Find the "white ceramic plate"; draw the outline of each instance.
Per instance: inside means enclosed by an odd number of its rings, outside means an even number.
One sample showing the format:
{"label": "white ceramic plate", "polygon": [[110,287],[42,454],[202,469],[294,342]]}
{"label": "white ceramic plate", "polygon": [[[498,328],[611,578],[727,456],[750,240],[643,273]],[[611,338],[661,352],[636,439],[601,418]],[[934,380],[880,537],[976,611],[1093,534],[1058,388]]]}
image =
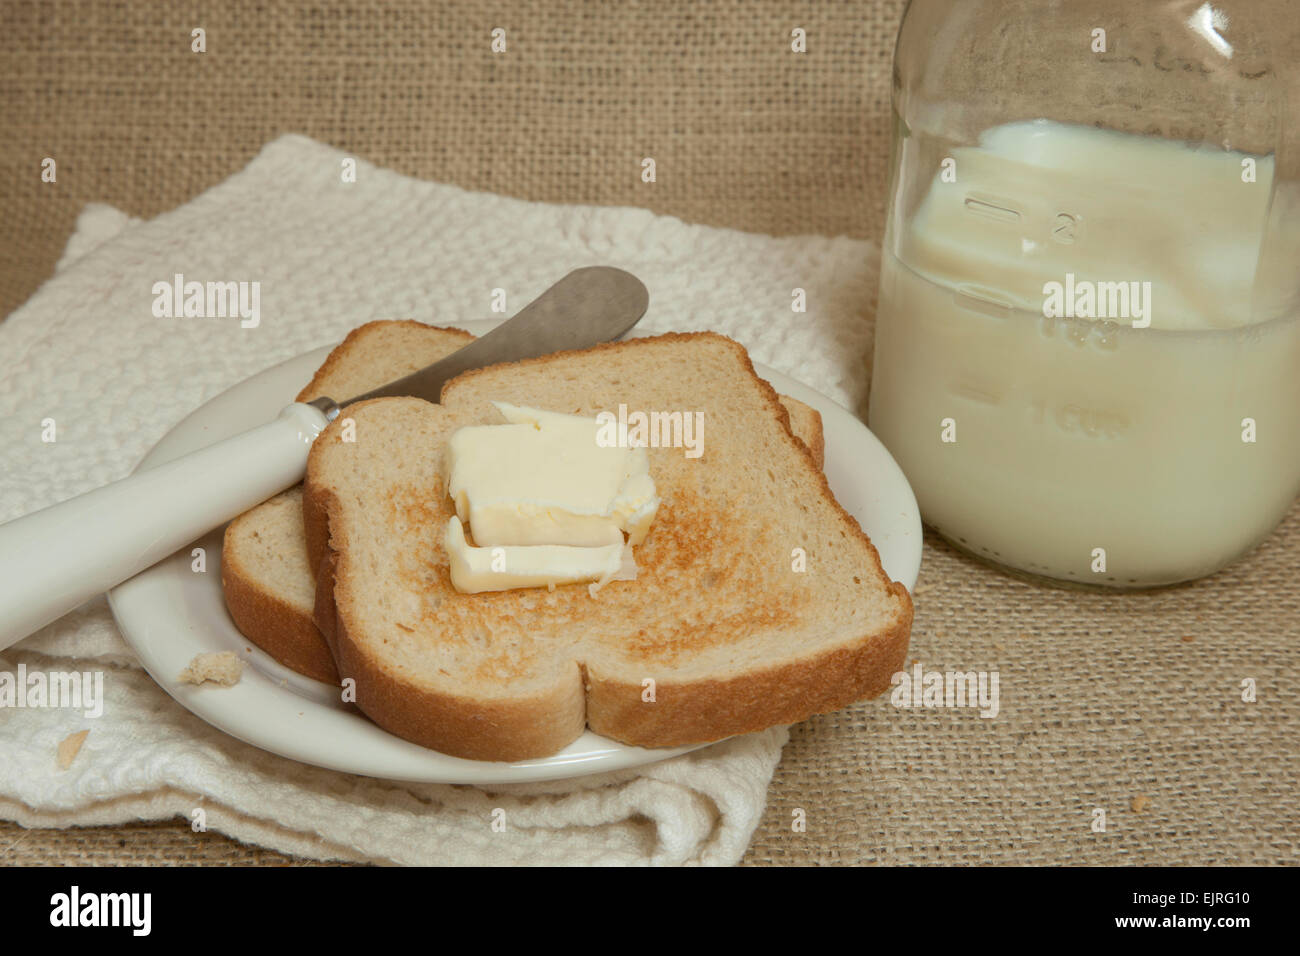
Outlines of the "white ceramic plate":
{"label": "white ceramic plate", "polygon": [[[109,592],[109,604],[122,631],[155,681],[187,709],[227,733],[260,748],[302,762],[352,773],[408,781],[485,784],[549,780],[628,768],[658,761],[697,748],[645,749],[626,746],[588,732],[555,756],[512,763],[482,762],[449,757],[390,735],[341,702],[336,688],[291,672],[243,637],[229,617],[222,594],[220,567],[222,529],[217,530]],[[886,573],[912,589],[920,566],[922,535],[918,507],[906,478],[883,446],[855,416],[823,395],[761,365],[757,371],[780,392],[807,403],[821,412],[825,439],[825,472],[838,499],[859,521],[879,550]],[[266,370],[214,398],[178,424],[143,460],[141,467],[157,464],[269,421],[309,380],[330,350],[328,346]],[[197,653],[233,650],[250,661],[239,684],[229,688],[180,684],[175,678]],[[206,573],[192,571],[192,547],[205,548]],[[481,336],[496,322],[461,322],[462,327]]]}

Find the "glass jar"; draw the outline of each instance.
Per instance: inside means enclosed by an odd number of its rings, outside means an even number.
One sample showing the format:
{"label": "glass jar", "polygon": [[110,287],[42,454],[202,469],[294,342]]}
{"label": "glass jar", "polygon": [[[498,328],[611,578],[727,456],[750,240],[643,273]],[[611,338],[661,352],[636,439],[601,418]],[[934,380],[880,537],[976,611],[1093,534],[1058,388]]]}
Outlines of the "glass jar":
{"label": "glass jar", "polygon": [[1037,576],[1110,587],[1155,586],[1206,576],[1249,550],[1272,531],[1300,491],[1300,182],[1295,119],[1297,32],[1285,3],[1043,3],[1039,0],[913,0],[903,18],[893,64],[895,127],[868,422],[907,473],[927,524],[974,555]]}

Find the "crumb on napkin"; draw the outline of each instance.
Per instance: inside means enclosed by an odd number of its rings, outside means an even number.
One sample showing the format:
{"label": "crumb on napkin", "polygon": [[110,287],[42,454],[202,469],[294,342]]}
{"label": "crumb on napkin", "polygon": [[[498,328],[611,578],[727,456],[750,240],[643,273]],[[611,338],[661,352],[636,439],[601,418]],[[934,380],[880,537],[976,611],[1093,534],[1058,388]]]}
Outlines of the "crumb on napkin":
{"label": "crumb on napkin", "polygon": [[232,686],[240,680],[245,662],[232,651],[212,653],[197,654],[178,676],[178,681],[198,685],[208,681],[223,686]]}
{"label": "crumb on napkin", "polygon": [[59,743],[57,749],[57,762],[60,770],[67,770],[74,761],[90,731],[87,729],[70,735]]}

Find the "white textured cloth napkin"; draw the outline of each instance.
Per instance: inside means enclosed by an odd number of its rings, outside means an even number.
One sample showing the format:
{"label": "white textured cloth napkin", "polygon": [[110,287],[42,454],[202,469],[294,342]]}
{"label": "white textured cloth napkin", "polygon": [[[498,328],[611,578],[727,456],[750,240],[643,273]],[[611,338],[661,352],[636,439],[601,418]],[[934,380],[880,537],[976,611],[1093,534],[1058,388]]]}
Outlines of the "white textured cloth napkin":
{"label": "white textured cloth napkin", "polygon": [[[352,328],[375,318],[410,317],[434,324],[492,317],[493,289],[504,289],[512,313],[573,268],[600,263],[637,273],[652,294],[641,328],[654,331],[715,329],[742,341],[756,360],[791,374],[853,409],[865,402],[877,255],[869,242],[815,237],[775,238],[690,225],[638,209],[542,205],[415,180],[356,161],[356,182],[343,181],[344,153],[292,134],[269,143],[246,169],[180,208],[144,223],[101,204],[86,207],[54,277],[0,325],[0,444],[6,451],[0,486],[0,521],[11,519],[125,476],[158,439],[195,407],[263,368],[340,339]],[[276,757],[220,733],[183,709],[152,682],[120,636],[102,595],[0,655],[0,671],[104,670],[104,714],[94,719],[72,709],[0,708],[0,816],[31,826],[58,827],[186,817],[203,808],[208,829],[305,857],[413,864],[735,863],[759,821],[787,731],[780,727],[625,773],[492,789],[399,783],[335,773]],[[260,283],[260,322],[246,329],[237,318],[156,318],[153,285],[179,273],[187,280]],[[58,769],[58,742],[86,728],[91,732],[68,770]],[[506,810],[506,832],[490,827],[497,807]],[[45,420],[54,418],[57,441],[42,441]],[[804,290],[807,311],[795,312],[796,289]]]}

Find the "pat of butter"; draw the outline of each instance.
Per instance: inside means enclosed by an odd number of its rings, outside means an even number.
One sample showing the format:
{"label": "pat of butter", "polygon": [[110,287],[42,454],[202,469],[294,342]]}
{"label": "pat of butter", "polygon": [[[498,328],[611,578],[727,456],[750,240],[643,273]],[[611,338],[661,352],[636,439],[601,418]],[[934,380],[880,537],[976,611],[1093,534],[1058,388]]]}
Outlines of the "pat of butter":
{"label": "pat of butter", "polygon": [[615,578],[627,576],[623,542],[600,547],[580,547],[556,545],[474,547],[467,543],[459,516],[452,516],[448,521],[444,542],[449,561],[452,584],[461,593],[473,593],[594,581],[602,585]]}
{"label": "pat of butter", "polygon": [[623,544],[623,532],[628,532],[628,544],[639,544],[645,538],[660,503],[649,470],[647,449],[601,445],[601,426],[595,419],[493,402],[508,424],[464,427],[453,433],[447,449],[448,491],[461,521],[467,523],[477,547],[544,545],[601,548]]}

